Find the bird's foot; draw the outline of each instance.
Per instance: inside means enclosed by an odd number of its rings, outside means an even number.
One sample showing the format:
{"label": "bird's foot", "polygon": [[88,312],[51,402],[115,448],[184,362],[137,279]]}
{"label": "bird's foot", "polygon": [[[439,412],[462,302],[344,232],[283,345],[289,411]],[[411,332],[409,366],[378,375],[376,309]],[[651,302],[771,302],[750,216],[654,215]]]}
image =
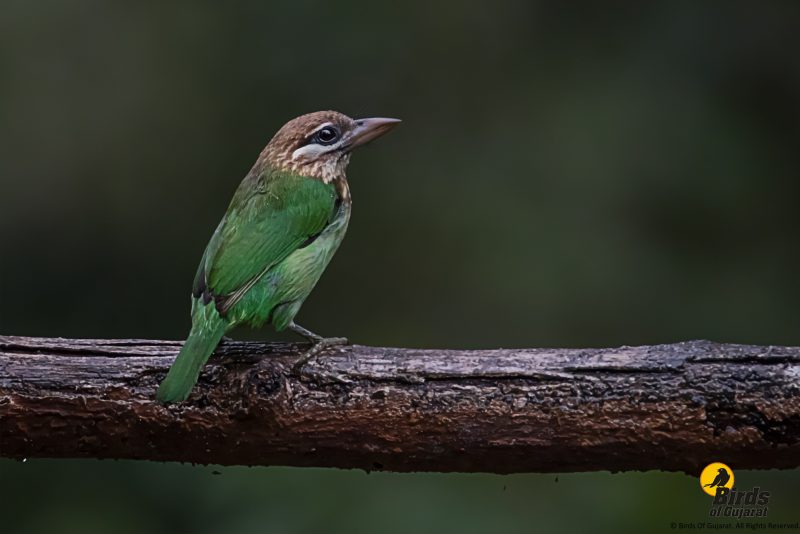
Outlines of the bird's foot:
{"label": "bird's foot", "polygon": [[348,339],[343,337],[336,337],[324,338],[320,337],[317,339],[313,340],[313,345],[292,365],[292,374],[299,375],[303,368],[307,363],[326,350],[331,348],[348,344]]}
{"label": "bird's foot", "polygon": [[347,338],[339,337],[335,337],[325,338],[293,322],[288,325],[289,329],[297,334],[302,336],[309,340],[312,344],[311,348],[306,351],[292,366],[292,373],[298,376],[304,366],[312,359],[327,349],[334,347],[348,344]]}

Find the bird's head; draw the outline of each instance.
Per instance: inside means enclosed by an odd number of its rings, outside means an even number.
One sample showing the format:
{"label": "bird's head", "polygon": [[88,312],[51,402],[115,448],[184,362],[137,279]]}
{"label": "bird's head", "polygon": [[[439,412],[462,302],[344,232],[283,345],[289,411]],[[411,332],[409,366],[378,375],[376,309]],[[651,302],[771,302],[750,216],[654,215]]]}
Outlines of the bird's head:
{"label": "bird's head", "polygon": [[343,114],[333,111],[321,111],[300,116],[286,123],[275,135],[264,150],[261,157],[268,163],[276,167],[323,180],[327,183],[336,178],[344,175],[352,150],[384,134],[401,121],[397,119],[379,118],[353,119]]}

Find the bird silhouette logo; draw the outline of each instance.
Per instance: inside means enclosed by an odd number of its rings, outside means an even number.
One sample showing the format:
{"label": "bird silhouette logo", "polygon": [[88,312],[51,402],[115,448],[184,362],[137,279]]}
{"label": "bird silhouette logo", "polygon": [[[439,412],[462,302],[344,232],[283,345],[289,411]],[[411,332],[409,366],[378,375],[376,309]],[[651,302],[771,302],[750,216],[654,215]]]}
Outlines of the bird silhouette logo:
{"label": "bird silhouette logo", "polygon": [[712,482],[704,485],[704,487],[717,487],[719,486],[724,487],[730,478],[731,477],[727,470],[721,467],[722,468],[718,468],[718,473]]}
{"label": "bird silhouette logo", "polygon": [[703,470],[700,476],[700,484],[703,491],[712,496],[715,496],[719,488],[726,488],[731,489],[734,484],[734,477],[732,469],[728,466],[720,462],[715,462],[706,466]]}

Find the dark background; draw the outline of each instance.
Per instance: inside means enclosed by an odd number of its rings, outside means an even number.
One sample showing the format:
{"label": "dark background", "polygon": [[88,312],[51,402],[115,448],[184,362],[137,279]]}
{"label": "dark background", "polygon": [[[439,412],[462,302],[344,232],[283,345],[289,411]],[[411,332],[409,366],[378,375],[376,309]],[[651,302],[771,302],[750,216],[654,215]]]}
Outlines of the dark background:
{"label": "dark background", "polygon": [[[799,212],[800,184],[800,4],[793,2],[694,2],[565,4],[557,2],[250,2],[76,2],[5,0],[0,12],[0,333],[43,336],[183,338],[189,327],[189,288],[199,256],[238,184],[272,134],[294,115],[331,107],[355,117],[385,115],[405,120],[394,132],[355,155],[349,171],[355,210],[348,237],[298,319],[311,329],[368,344],[435,347],[594,346],[669,342],[698,338],[757,344],[800,344]],[[671,521],[704,521],[710,503],[694,476],[660,473],[537,475],[384,474],[314,469],[202,467],[141,462],[28,460],[0,462],[0,532],[531,532],[542,529],[667,529]],[[800,472],[736,472],[738,486],[758,485],[773,492],[770,519],[795,519]],[[242,332],[239,337],[274,337],[273,332]]]}

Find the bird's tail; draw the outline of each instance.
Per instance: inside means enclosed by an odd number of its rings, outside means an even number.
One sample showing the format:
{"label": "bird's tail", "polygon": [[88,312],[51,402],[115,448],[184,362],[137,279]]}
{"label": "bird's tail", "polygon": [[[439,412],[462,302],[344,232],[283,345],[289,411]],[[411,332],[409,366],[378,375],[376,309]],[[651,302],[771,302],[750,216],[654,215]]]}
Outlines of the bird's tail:
{"label": "bird's tail", "polygon": [[200,371],[217,346],[227,329],[228,321],[220,316],[213,301],[205,305],[198,301],[194,302],[192,318],[192,328],[186,341],[167,375],[160,385],[156,395],[157,400],[162,403],[173,403],[180,402],[186,399],[197,381]]}

